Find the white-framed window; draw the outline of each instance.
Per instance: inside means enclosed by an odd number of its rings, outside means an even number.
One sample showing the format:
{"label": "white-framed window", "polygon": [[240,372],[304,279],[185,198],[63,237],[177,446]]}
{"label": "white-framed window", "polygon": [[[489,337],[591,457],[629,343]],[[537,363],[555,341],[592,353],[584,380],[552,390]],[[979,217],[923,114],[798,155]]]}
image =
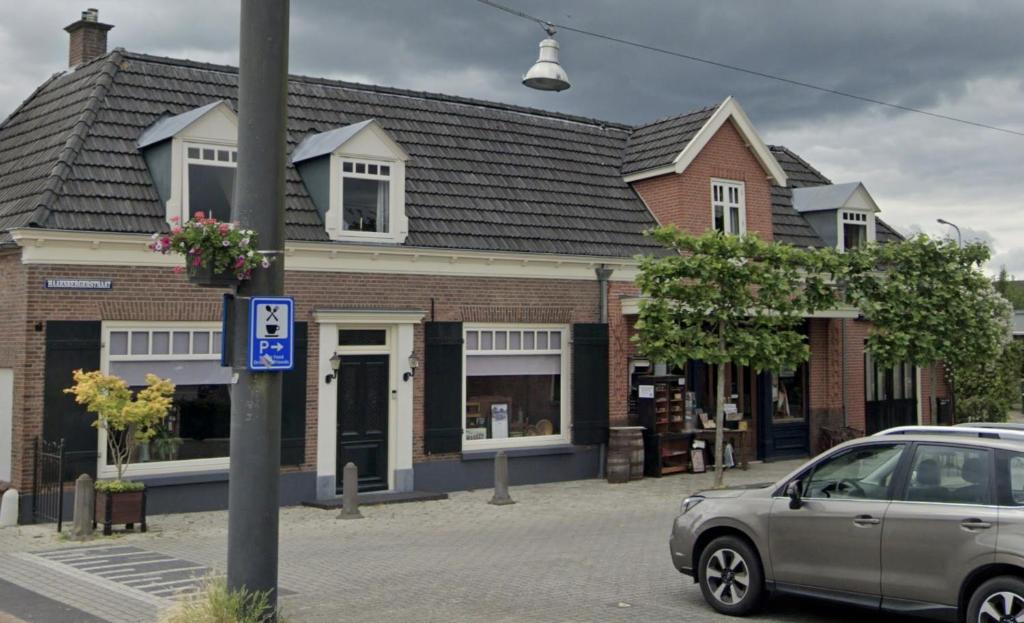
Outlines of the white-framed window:
{"label": "white-framed window", "polygon": [[391,174],[393,163],[386,162],[341,158],[341,167],[340,200],[343,231],[350,234],[363,233],[390,235],[391,225]]}
{"label": "white-framed window", "polygon": [[482,449],[499,447],[540,445],[565,442],[569,437],[570,424],[569,393],[569,327],[562,325],[467,325],[464,330],[464,449]]}
{"label": "white-framed window", "polygon": [[840,251],[855,249],[866,244],[870,241],[874,241],[874,214],[862,211],[839,210],[839,224],[837,240],[837,246]]}
{"label": "white-framed window", "polygon": [[[147,373],[170,379],[176,386],[172,408],[152,439],[138,449],[127,472],[129,478],[148,475],[227,469],[229,459],[230,407],[229,389],[232,376],[231,368],[220,366],[221,338],[220,324],[215,322],[125,322],[104,322],[100,367],[107,373],[121,376],[134,390],[142,386]],[[112,461],[108,458],[105,434],[101,430],[98,439],[98,473],[101,478],[114,477],[116,473]]]}
{"label": "white-framed window", "polygon": [[713,228],[720,232],[733,235],[740,235],[746,233],[746,220],[744,182],[712,179],[711,183],[712,201],[712,220]]}
{"label": "white-framed window", "polygon": [[233,146],[187,142],[183,144],[182,188],[183,220],[186,220],[198,211],[203,212],[206,217],[226,221],[230,220],[231,205],[234,194],[234,184],[237,165],[237,149]]}

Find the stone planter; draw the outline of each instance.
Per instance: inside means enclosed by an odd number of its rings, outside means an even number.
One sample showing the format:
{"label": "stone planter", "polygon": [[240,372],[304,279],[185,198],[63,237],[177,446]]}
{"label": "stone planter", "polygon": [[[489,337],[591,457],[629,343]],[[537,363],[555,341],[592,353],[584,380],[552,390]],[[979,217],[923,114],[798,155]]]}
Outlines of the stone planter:
{"label": "stone planter", "polygon": [[188,277],[189,282],[200,287],[221,288],[233,287],[238,285],[239,281],[232,270],[228,269],[222,272],[214,272],[213,266],[200,266],[189,272]]}
{"label": "stone planter", "polygon": [[141,532],[147,532],[146,519],[146,493],[144,489],[140,491],[119,492],[113,493],[97,490],[95,494],[94,528],[100,523],[103,527],[103,535],[112,535],[112,526],[116,524],[122,524],[129,530],[133,529],[135,523],[139,523]]}

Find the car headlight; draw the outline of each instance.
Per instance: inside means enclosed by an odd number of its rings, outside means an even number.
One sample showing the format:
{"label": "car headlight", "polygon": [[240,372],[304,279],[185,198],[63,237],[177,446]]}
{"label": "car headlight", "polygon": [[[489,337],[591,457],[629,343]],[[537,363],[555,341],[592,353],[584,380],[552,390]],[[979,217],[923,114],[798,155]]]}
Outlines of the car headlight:
{"label": "car headlight", "polygon": [[699,495],[694,495],[696,496],[691,496],[684,499],[680,507],[680,514],[685,514],[705,499],[704,497]]}

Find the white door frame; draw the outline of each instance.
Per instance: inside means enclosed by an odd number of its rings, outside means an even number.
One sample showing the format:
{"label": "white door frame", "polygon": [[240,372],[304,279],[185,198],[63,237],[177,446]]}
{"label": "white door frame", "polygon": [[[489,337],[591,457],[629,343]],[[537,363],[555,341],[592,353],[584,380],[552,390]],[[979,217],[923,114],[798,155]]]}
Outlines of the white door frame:
{"label": "white door frame", "polygon": [[12,478],[12,462],[13,418],[13,369],[0,369],[0,481],[10,482]]}
{"label": "white door frame", "polygon": [[[337,394],[335,384],[325,381],[332,373],[330,358],[335,354],[389,354],[388,482],[388,491],[413,491],[412,450],[413,428],[413,397],[415,377],[404,380],[405,373],[409,371],[408,358],[414,351],[414,328],[423,319],[424,313],[406,310],[316,310],[313,315],[319,327],[317,378],[318,395],[317,404],[317,499],[337,498]],[[386,345],[369,347],[342,347],[338,345],[338,333],[339,329],[382,329],[387,331]]]}

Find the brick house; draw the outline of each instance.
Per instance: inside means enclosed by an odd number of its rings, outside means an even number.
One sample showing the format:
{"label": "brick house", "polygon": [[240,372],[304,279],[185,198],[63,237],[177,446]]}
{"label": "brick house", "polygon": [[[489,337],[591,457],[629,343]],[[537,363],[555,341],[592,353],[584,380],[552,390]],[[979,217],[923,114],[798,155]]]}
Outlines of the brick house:
{"label": "brick house", "polygon": [[[790,150],[765,144],[736,100],[639,127],[477,100],[296,76],[289,79],[289,159],[286,194],[286,292],[295,298],[298,366],[284,377],[281,503],[334,497],[341,464],[358,463],[361,490],[442,491],[487,486],[494,452],[507,450],[515,483],[596,477],[608,426],[628,423],[636,375],[660,366],[637,357],[629,338],[637,308],[636,255],[662,252],[642,233],[660,221],[693,231],[754,232],[767,239],[799,246],[847,245],[897,239],[862,184],[835,185]],[[8,304],[0,322],[0,439],[0,478],[27,494],[32,490],[33,440],[64,438],[69,458],[66,475],[111,476],[104,441],[89,425],[90,420],[63,391],[74,368],[103,369],[137,383],[150,370],[179,385],[171,418],[128,473],[148,483],[151,512],[216,508],[226,504],[230,369],[219,366],[221,291],[194,287],[170,270],[177,260],[148,251],[149,235],[198,210],[228,219],[236,159],[236,68],[106,49],[107,26],[90,13],[71,26],[71,67],[46,80],[0,127],[0,295]],[[933,420],[924,400],[928,375],[912,369],[878,370],[864,354],[865,324],[852,309],[807,318],[811,360],[796,370],[756,375],[745,369],[729,371],[747,428],[746,458],[767,460],[813,452],[819,426],[845,424],[868,432],[889,423]],[[686,374],[700,395],[701,366],[696,362]],[[781,388],[787,400],[783,418],[772,406]]]}

